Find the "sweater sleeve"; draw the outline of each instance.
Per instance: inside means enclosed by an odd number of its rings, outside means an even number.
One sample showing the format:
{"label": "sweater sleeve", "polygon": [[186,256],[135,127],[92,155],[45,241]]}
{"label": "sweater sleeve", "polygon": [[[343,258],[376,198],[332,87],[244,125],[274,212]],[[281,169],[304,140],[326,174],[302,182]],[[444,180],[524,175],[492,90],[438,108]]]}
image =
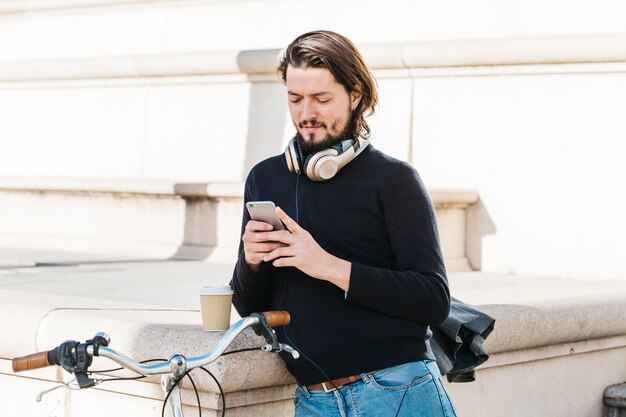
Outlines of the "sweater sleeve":
{"label": "sweater sleeve", "polygon": [[450,309],[450,298],[445,268],[439,242],[435,212],[426,190],[417,173],[412,167],[403,165],[404,169],[395,176],[388,186],[381,190],[380,200],[389,240],[396,262],[396,270],[374,267],[355,262],[352,265],[347,301],[367,307],[388,315],[429,325],[438,325],[446,319]]}
{"label": "sweater sleeve", "polygon": [[[255,272],[250,269],[246,264],[243,243],[240,239],[238,260],[235,266],[230,284],[233,291],[233,304],[239,314],[243,317],[247,316],[255,312],[260,312],[269,310],[271,294],[271,287],[270,270],[272,267],[264,262],[261,265],[259,271]],[[251,218],[245,207],[245,203],[252,200],[254,179],[254,170],[248,177],[246,181],[244,195],[244,205],[240,237],[243,236],[246,225]]]}

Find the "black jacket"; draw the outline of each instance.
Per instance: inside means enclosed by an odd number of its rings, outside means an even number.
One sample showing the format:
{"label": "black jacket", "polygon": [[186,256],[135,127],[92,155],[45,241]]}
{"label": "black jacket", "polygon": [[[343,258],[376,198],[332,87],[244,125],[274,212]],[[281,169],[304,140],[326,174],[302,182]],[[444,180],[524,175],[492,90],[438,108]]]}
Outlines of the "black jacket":
{"label": "black jacket", "polygon": [[488,360],[489,356],[482,344],[494,328],[495,319],[483,312],[452,297],[450,313],[447,319],[440,325],[433,327],[433,336],[429,342],[436,357],[438,366],[442,375],[447,375],[448,382],[471,382],[475,380],[474,369]]}

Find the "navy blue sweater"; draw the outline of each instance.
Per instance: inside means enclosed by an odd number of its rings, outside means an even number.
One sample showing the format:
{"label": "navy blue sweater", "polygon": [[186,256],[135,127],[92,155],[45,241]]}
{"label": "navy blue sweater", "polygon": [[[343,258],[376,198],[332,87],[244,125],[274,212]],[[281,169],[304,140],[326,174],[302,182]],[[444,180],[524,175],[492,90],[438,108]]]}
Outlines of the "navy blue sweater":
{"label": "navy blue sweater", "polygon": [[[389,157],[370,145],[328,182],[315,182],[289,172],[283,155],[272,157],[256,165],[249,174],[245,186],[245,201],[271,200],[311,234],[320,246],[328,252],[352,263],[348,294],[329,282],[312,278],[294,267],[280,268],[264,262],[256,274],[247,267],[241,245],[231,284],[234,291],[233,303],[240,315],[246,316],[253,312],[280,309],[289,311],[292,318],[290,325],[277,329],[279,338],[305,354],[296,361],[289,355],[282,355],[289,370],[301,384],[307,385],[424,359],[434,359],[428,341],[431,334],[428,326],[442,323],[448,315],[450,300],[445,269],[439,243],[434,208],[416,171],[408,164]],[[242,232],[250,218],[244,208]]]}

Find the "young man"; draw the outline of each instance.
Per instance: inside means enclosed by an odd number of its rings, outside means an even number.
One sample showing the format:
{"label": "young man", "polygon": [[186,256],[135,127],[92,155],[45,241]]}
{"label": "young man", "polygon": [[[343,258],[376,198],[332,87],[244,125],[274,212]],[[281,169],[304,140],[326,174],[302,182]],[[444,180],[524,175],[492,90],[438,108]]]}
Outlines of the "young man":
{"label": "young man", "polygon": [[277,329],[279,337],[302,353],[297,361],[287,354],[282,356],[298,383],[295,396],[296,417],[360,416],[456,416],[443,384],[428,341],[431,334],[428,326],[442,323],[448,315],[450,300],[445,269],[439,243],[434,209],[418,174],[410,165],[392,158],[375,149],[367,140],[370,130],[364,118],[372,113],[377,102],[376,83],[355,46],[345,37],[329,31],[317,31],[301,35],[290,44],[281,60],[279,70],[286,85],[289,110],[297,133],[284,153],[266,160],[253,167],[246,181],[245,201],[272,200],[278,207],[276,211],[288,230],[273,230],[269,224],[252,220],[244,211],[240,252],[231,284],[234,291],[233,303],[242,317],[258,310],[287,310],[292,315],[291,325]]}

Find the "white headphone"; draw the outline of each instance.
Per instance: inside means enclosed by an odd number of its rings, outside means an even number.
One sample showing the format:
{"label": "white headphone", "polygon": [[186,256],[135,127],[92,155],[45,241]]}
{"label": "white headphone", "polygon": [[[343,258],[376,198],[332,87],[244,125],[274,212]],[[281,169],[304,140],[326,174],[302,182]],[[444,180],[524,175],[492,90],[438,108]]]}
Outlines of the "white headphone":
{"label": "white headphone", "polygon": [[[289,171],[306,176],[313,181],[325,181],[334,177],[338,171],[355,158],[369,143],[369,142],[359,138],[355,140],[347,140],[338,145],[332,147],[315,153],[309,156],[305,159],[297,139],[293,138],[286,147],[285,151],[285,155]],[[344,151],[344,143],[348,145]]]}

